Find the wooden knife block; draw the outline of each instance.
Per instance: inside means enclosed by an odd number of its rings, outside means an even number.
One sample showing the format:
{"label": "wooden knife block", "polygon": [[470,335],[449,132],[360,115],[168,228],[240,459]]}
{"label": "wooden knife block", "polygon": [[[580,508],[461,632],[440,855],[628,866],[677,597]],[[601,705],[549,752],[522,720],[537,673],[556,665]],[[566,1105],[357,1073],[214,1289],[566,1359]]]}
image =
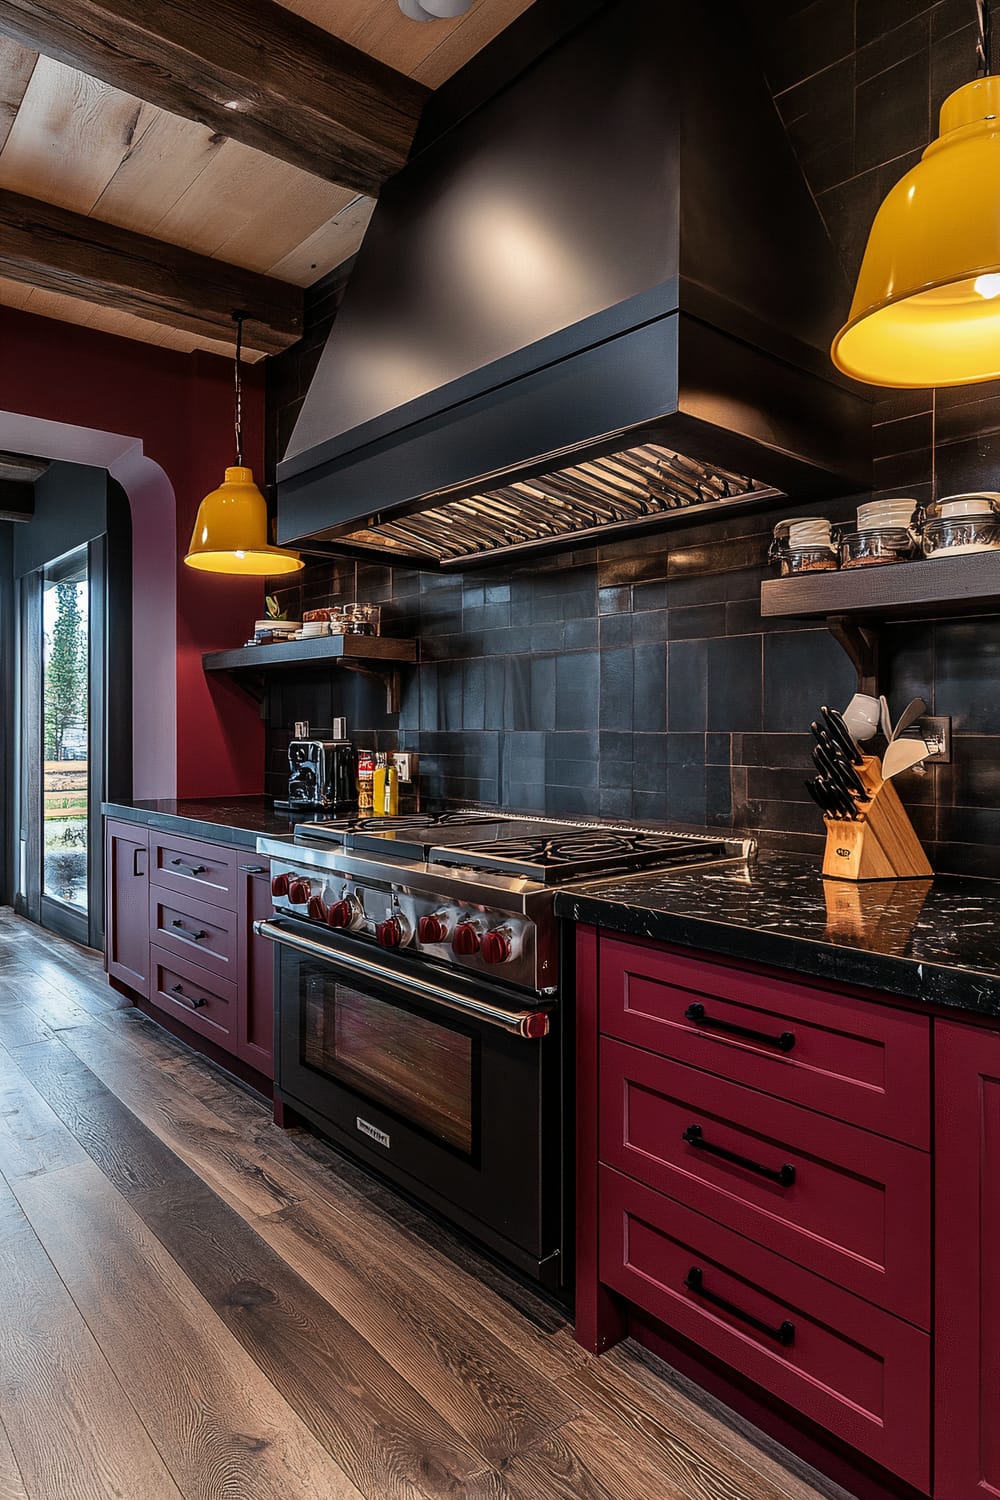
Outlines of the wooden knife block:
{"label": "wooden knife block", "polygon": [[859,820],[853,821],[826,817],[827,838],[823,867],[824,878],[854,881],[927,878],[933,873],[916,833],[891,781],[882,781],[878,757],[867,757],[857,769],[871,800],[858,804]]}

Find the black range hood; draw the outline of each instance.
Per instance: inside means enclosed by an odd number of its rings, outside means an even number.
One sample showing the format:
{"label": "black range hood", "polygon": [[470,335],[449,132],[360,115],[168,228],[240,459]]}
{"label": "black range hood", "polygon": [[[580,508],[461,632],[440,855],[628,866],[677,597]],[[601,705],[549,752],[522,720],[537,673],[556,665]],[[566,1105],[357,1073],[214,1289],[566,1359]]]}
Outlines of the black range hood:
{"label": "black range hood", "polygon": [[[346,551],[434,567],[464,567],[508,554],[565,548],[667,525],[690,510],[759,503],[779,493],[805,500],[870,487],[870,398],[837,377],[826,351],[850,294],[742,26],[737,0],[709,5],[682,0],[618,0],[598,6],[508,83],[421,150],[384,190],[278,474],[278,533],[281,544],[326,542]],[[502,52],[503,37],[477,61],[480,71]]]}

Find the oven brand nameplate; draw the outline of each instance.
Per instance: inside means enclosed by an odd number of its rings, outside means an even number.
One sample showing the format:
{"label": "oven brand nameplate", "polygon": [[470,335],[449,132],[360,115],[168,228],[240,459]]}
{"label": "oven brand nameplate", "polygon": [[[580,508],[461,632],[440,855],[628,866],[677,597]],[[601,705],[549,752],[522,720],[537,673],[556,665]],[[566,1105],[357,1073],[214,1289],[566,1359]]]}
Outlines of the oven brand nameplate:
{"label": "oven brand nameplate", "polygon": [[390,1150],[391,1140],[390,1135],[359,1116],[355,1118],[357,1130],[385,1148]]}

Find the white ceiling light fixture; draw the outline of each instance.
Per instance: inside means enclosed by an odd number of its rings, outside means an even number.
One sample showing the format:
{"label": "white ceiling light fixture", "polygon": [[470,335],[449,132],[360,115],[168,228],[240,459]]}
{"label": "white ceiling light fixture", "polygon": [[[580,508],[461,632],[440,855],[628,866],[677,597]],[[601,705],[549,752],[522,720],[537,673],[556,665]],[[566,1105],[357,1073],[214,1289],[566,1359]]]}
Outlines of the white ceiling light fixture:
{"label": "white ceiling light fixture", "polygon": [[468,12],[475,0],[398,0],[399,8],[406,17],[412,20],[424,22],[455,18]]}

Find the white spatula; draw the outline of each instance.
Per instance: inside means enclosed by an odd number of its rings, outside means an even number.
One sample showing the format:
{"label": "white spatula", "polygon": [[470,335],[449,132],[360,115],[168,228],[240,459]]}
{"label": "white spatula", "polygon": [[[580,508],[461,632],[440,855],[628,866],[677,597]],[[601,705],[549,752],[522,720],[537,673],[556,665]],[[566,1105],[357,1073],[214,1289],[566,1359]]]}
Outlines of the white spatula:
{"label": "white spatula", "polygon": [[894,740],[888,747],[883,758],[882,767],[882,780],[888,780],[900,773],[920,763],[932,753],[923,740],[918,738]]}

